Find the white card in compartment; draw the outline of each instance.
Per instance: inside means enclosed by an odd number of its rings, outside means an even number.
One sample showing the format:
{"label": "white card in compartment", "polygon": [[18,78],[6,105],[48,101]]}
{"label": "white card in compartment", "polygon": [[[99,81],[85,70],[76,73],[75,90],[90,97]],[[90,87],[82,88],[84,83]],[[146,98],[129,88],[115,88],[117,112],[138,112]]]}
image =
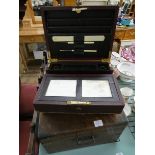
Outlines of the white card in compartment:
{"label": "white card in compartment", "polygon": [[96,120],[95,122],[94,120],[94,125],[95,127],[99,127],[103,126],[103,121],[101,120]]}
{"label": "white card in compartment", "polygon": [[82,80],[82,97],[112,97],[112,96],[109,83],[108,80]]}
{"label": "white card in compartment", "polygon": [[99,41],[104,41],[105,40],[105,36],[104,35],[100,36],[96,36],[98,35],[94,36],[84,36],[84,41],[86,42]]}
{"label": "white card in compartment", "polygon": [[90,52],[93,53],[98,51],[96,50],[84,50],[84,52]]}
{"label": "white card in compartment", "polygon": [[53,36],[52,39],[54,42],[74,42],[74,37],[72,36]]}
{"label": "white card in compartment", "polygon": [[76,97],[76,92],[77,80],[50,80],[45,96],[55,96],[70,97]]}

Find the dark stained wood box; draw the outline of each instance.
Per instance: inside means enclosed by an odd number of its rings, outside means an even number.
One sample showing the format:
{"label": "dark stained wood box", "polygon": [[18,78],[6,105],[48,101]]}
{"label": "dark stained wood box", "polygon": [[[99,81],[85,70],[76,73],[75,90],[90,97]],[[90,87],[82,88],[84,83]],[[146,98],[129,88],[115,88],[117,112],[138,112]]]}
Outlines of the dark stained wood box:
{"label": "dark stained wood box", "polygon": [[[110,56],[115,32],[118,10],[118,6],[86,6],[78,7],[45,7],[41,8],[44,29],[46,41],[50,56],[49,61],[49,67],[46,68],[46,73],[44,76],[34,102],[35,109],[41,112],[64,113],[85,113],[89,114],[94,113],[121,113],[124,106],[124,101],[120,92],[117,81],[113,76],[109,66]],[[54,89],[49,89],[53,92],[48,95],[49,87],[55,87],[53,81],[57,82],[64,79],[64,83],[69,80],[73,82],[76,87],[72,92],[74,91],[74,94],[67,94],[70,84],[66,85],[66,90],[65,86],[61,85]],[[59,94],[63,90],[65,95]],[[102,86],[102,91],[98,89]],[[96,80],[96,88],[94,83]]]}
{"label": "dark stained wood box", "polygon": [[93,73],[111,73],[109,66],[111,52],[115,33],[117,18],[118,14],[119,6],[81,6],[83,7],[77,6],[72,7],[42,7],[41,10],[44,29],[46,42],[49,53],[50,60],[50,64],[48,70],[47,68],[47,73]]}
{"label": "dark stained wood box", "polygon": [[58,152],[61,151],[90,146],[99,144],[110,143],[116,142],[120,136],[127,124],[127,120],[125,115],[124,114],[124,113],[119,114],[103,115],[76,115],[60,114],[40,113],[39,117],[38,134],[38,138],[48,153]]}
{"label": "dark stained wood box", "polygon": [[[63,113],[85,113],[89,114],[94,113],[98,114],[102,113],[121,113],[123,109],[124,105],[124,101],[121,94],[117,81],[113,75],[111,74],[85,74],[87,75],[81,74],[46,74],[44,76],[36,96],[34,100],[34,106],[36,110],[42,112]],[[71,81],[76,82],[75,93],[75,97],[63,96],[56,94],[59,96],[52,96],[47,94],[50,86],[51,86],[51,81],[58,81],[59,83],[59,80],[65,80],[69,82]],[[62,86],[63,84],[62,85],[58,85],[58,88],[52,88],[52,95],[56,95],[55,94],[56,89],[61,93],[61,89],[63,92],[68,93],[65,91],[69,91],[68,86]],[[87,82],[88,86],[91,81],[99,82],[100,83],[95,86],[97,87],[93,86],[92,91],[92,92],[86,89],[88,88],[84,88],[84,82]],[[107,88],[105,88],[101,94],[98,95],[103,95],[103,97],[95,96],[95,92],[97,91],[98,87],[104,87],[104,82],[106,82],[105,84]],[[109,91],[104,95],[104,94],[107,90],[108,89]],[[101,85],[102,83],[103,81],[103,86]]]}

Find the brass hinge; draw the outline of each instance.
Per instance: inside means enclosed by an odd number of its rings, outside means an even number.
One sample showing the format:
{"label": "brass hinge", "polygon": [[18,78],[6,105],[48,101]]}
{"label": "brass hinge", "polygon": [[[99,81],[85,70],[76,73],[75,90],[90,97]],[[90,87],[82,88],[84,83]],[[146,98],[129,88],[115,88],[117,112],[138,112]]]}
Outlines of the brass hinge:
{"label": "brass hinge", "polygon": [[87,10],[87,8],[72,8],[72,11],[75,11],[77,13],[81,13],[82,10]]}
{"label": "brass hinge", "polygon": [[50,58],[49,61],[50,63],[54,62],[52,63],[57,62],[58,62],[58,59],[52,58],[54,59]]}
{"label": "brass hinge", "polygon": [[76,101],[67,101],[67,104],[75,104],[86,105],[90,105],[92,103],[90,102],[86,101],[88,102]]}
{"label": "brass hinge", "polygon": [[102,64],[103,63],[108,62],[106,63],[110,63],[110,58],[106,58],[108,59],[101,59]]}

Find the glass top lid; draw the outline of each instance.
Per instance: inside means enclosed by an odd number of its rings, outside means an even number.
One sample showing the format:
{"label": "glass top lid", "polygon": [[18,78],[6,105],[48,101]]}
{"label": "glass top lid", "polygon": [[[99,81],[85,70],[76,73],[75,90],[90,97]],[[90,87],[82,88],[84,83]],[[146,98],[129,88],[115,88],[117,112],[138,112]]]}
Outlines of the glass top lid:
{"label": "glass top lid", "polygon": [[[50,96],[69,97],[76,97],[77,95],[77,90],[78,92],[77,85],[77,80],[50,80],[49,84],[46,91],[45,96]],[[112,95],[110,87],[108,80],[82,80],[81,84],[82,84],[81,88],[82,90],[81,95],[82,93],[82,97],[112,97]]]}

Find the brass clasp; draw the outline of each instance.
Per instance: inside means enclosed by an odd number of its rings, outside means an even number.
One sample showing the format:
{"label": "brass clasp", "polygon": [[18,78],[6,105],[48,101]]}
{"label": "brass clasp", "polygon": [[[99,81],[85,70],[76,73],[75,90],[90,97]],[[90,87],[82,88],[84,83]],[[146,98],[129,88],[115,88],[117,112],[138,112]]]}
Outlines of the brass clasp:
{"label": "brass clasp", "polygon": [[67,104],[77,104],[86,105],[90,105],[91,103],[92,102],[88,102],[76,101],[67,101]]}
{"label": "brass clasp", "polygon": [[58,61],[58,59],[52,58],[54,59],[50,58],[49,61],[51,63],[59,62]]}
{"label": "brass clasp", "polygon": [[108,59],[101,59],[102,64],[103,63],[108,62],[106,63],[110,63],[110,58],[106,58]]}
{"label": "brass clasp", "polygon": [[75,11],[77,13],[81,13],[82,10],[87,10],[87,8],[72,8],[72,11]]}

